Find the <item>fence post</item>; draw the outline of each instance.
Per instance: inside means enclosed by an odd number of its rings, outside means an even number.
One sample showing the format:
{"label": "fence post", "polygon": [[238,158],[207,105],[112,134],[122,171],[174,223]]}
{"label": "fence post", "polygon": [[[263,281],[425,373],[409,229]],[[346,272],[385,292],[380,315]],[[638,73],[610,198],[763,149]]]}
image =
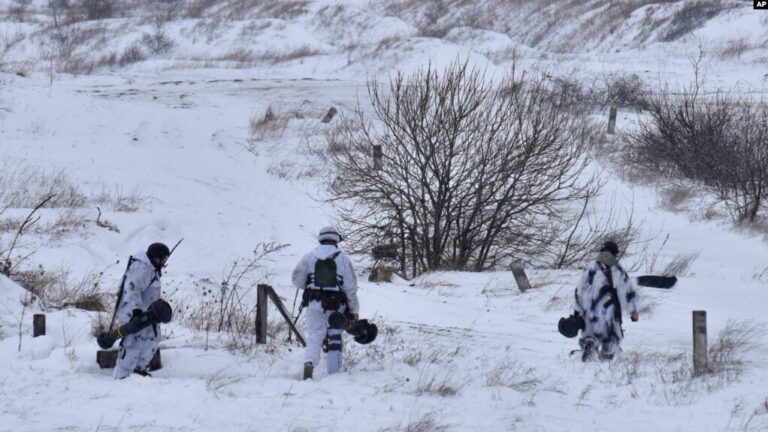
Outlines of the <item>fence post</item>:
{"label": "fence post", "polygon": [[46,334],[46,318],[44,314],[33,314],[33,337],[37,337]]}
{"label": "fence post", "polygon": [[268,294],[269,285],[263,284],[257,284],[257,302],[256,325],[256,343],[261,344],[265,344],[267,341],[267,326]]}
{"label": "fence post", "polygon": [[512,271],[516,281],[517,285],[521,292],[525,292],[527,290],[531,288],[531,286],[527,277],[524,270],[524,263],[518,260],[512,263]]}
{"label": "fence post", "polygon": [[615,133],[615,129],[617,113],[617,108],[615,105],[610,107],[608,126],[608,130],[607,133],[609,134],[613,134]]}
{"label": "fence post", "polygon": [[330,107],[323,119],[321,121],[324,123],[329,123],[337,113],[337,109],[334,107]]}
{"label": "fence post", "polygon": [[706,311],[698,310],[700,311],[693,311],[693,358],[694,376],[705,373],[707,369],[707,334]]}
{"label": "fence post", "polygon": [[382,167],[382,157],[383,159],[382,146],[380,145],[373,145],[373,169],[376,170],[380,170]]}

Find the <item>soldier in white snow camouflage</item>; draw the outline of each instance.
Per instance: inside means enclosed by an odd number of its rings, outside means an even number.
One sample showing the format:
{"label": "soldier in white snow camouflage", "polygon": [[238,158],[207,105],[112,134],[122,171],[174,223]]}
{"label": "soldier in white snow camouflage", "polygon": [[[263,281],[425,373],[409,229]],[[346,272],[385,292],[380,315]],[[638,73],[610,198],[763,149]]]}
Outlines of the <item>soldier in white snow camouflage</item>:
{"label": "soldier in white snow camouflage", "polygon": [[314,369],[319,364],[323,342],[327,337],[327,368],[329,375],[342,371],[342,336],[344,319],[358,320],[359,306],[357,295],[357,280],[350,259],[338,248],[338,244],[343,239],[336,228],[330,226],[321,229],[318,238],[320,244],[302,258],[294,270],[292,276],[293,285],[303,290],[302,303],[306,310],[307,344],[305,352],[304,379],[312,378]]}
{"label": "soldier in white snow camouflage", "polygon": [[[162,269],[165,264],[170,252],[167,246],[161,243],[152,243],[146,252],[140,252],[130,257],[128,266],[124,276],[116,312],[116,316],[119,325],[123,325],[133,318],[147,311],[150,305],[160,298]],[[121,347],[113,374],[114,379],[122,379],[134,373],[144,376],[149,376],[148,367],[157,348],[159,341],[159,330],[156,323],[135,333],[127,335],[122,339]]]}
{"label": "soldier in white snow camouflage", "polygon": [[575,313],[584,319],[585,327],[578,342],[583,350],[582,361],[597,357],[602,360],[612,360],[616,354],[621,353],[620,343],[623,337],[622,320],[622,311],[627,311],[634,322],[639,319],[637,292],[632,280],[618,262],[619,251],[616,242],[606,241],[595,260],[587,266],[575,291]]}

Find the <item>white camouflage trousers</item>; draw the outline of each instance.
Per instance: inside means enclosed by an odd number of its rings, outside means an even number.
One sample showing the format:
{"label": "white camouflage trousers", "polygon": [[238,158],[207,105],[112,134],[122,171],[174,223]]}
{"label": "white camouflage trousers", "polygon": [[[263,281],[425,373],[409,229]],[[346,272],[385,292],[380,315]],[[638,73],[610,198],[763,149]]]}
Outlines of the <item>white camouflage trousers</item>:
{"label": "white camouflage trousers", "polygon": [[142,369],[146,369],[153,357],[159,343],[159,338],[155,333],[152,325],[136,333],[128,335],[123,338],[116,365],[113,372],[114,379],[121,379],[127,377],[137,368]]}
{"label": "white camouflage trousers", "polygon": [[[333,335],[340,341],[343,329],[334,329],[329,327],[328,318],[334,311],[329,310],[324,312],[320,301],[312,300],[306,308],[306,313],[305,317],[306,323],[307,345],[305,351],[304,362],[310,362],[316,367],[320,361],[323,340],[328,336],[330,340]],[[326,360],[328,373],[331,374],[337,373],[342,371],[343,363],[343,358],[342,351],[329,349]],[[343,313],[347,307],[342,305],[339,311]]]}

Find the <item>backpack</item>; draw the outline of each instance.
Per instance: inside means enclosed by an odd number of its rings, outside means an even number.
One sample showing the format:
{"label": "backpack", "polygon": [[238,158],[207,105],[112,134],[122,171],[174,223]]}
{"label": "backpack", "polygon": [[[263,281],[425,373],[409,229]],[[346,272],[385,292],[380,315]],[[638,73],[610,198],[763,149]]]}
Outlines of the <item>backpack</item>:
{"label": "backpack", "polygon": [[318,260],[315,262],[314,281],[314,285],[319,288],[339,287],[339,282],[337,274],[337,267],[334,259],[340,254],[340,251],[327,258],[322,260]]}

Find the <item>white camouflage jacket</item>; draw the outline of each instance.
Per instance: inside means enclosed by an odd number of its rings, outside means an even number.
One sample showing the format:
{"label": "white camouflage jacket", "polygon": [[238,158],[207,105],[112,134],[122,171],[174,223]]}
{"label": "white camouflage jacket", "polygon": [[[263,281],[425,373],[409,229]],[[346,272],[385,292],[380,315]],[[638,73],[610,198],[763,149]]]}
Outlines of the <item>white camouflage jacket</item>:
{"label": "white camouflage jacket", "polygon": [[[319,245],[311,252],[305,255],[297,265],[292,274],[292,281],[294,286],[300,289],[305,289],[309,274],[314,273],[316,261],[328,258],[340,250],[334,245]],[[357,279],[351,261],[347,255],[341,252],[334,259],[337,269],[337,274],[341,277],[343,282],[340,288],[345,294],[347,298],[347,305],[350,312],[355,314],[359,313],[359,303],[357,295]]]}
{"label": "white camouflage jacket", "polygon": [[150,304],[159,299],[161,294],[161,281],[160,283],[161,272],[156,270],[145,252],[139,252],[132,256],[133,260],[125,272],[122,288],[122,297],[118,306],[116,317],[121,325],[130,320],[134,309],[147,310]]}

